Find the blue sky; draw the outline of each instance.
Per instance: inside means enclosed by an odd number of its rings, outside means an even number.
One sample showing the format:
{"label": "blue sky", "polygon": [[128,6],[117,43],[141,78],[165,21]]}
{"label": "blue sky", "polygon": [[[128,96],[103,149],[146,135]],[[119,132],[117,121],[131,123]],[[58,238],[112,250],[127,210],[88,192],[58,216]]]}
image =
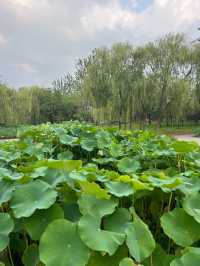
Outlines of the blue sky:
{"label": "blue sky", "polygon": [[13,86],[18,87],[25,85],[39,84],[47,86],[51,84],[53,80],[69,72],[73,72],[74,66],[78,59],[88,55],[94,48],[104,46],[109,46],[116,42],[128,41],[135,45],[140,45],[157,39],[170,32],[185,32],[187,40],[191,40],[198,36],[197,26],[200,26],[200,18],[199,14],[200,6],[200,0],[83,0],[0,0],[0,78],[4,81]]}
{"label": "blue sky", "polygon": [[141,12],[145,10],[147,8],[152,5],[153,1],[154,0],[140,0],[136,1],[128,0],[120,0],[122,6],[123,6],[131,10],[138,11],[136,12]]}

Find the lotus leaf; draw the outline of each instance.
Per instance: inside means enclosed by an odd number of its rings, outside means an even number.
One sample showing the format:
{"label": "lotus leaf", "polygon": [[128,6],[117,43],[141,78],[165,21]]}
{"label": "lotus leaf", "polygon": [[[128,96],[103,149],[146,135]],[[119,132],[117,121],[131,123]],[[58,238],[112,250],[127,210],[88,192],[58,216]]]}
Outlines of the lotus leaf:
{"label": "lotus leaf", "polygon": [[183,209],[179,208],[176,208],[172,211],[164,214],[161,218],[161,225],[166,235],[168,235],[176,244],[181,246],[186,247],[191,245],[200,238],[200,224],[195,221],[193,217],[188,215]]}
{"label": "lotus leaf", "polygon": [[181,258],[178,258],[172,261],[170,265],[171,266],[199,266],[200,264],[200,248],[196,248],[190,247],[183,255]]}
{"label": "lotus leaf", "polygon": [[116,182],[112,181],[114,182],[106,182],[105,184],[109,192],[113,195],[119,197],[129,196],[133,194],[134,192],[134,191],[130,184],[123,183],[121,182]]}
{"label": "lotus leaf", "polygon": [[4,180],[0,180],[0,206],[3,202],[4,203],[10,200],[11,199],[14,188],[15,188],[13,184],[8,181]]}
{"label": "lotus leaf", "polygon": [[39,248],[40,260],[47,266],[85,266],[87,263],[90,255],[90,251],[84,244],[81,240],[77,232],[77,225],[68,221],[64,219],[58,219],[49,224],[42,236],[40,242]]}
{"label": "lotus leaf", "polygon": [[114,213],[106,217],[104,221],[104,226],[105,230],[106,230],[119,233],[125,233],[125,230],[129,223],[131,219],[131,217],[130,213],[127,209],[123,208],[118,208]]}
{"label": "lotus leaf", "polygon": [[73,153],[71,151],[67,150],[67,151],[62,152],[57,155],[58,160],[71,160],[73,157]]}
{"label": "lotus leaf", "polygon": [[89,152],[93,151],[97,146],[97,142],[96,139],[92,138],[85,138],[81,140],[80,144],[83,149]]}
{"label": "lotus leaf", "polygon": [[122,259],[120,263],[119,262],[119,266],[137,266],[132,259],[127,257],[127,258]]}
{"label": "lotus leaf", "polygon": [[84,194],[93,195],[97,198],[100,199],[109,199],[110,197],[110,196],[105,189],[101,188],[98,184],[94,182],[82,181],[80,182],[79,182],[81,189]]}
{"label": "lotus leaf", "polygon": [[31,244],[33,245],[28,246],[25,250],[22,258],[23,264],[26,266],[37,266],[39,263],[39,253],[38,246],[35,244]]}
{"label": "lotus leaf", "polygon": [[139,162],[134,158],[124,158],[120,160],[119,159],[117,166],[120,172],[125,173],[133,173],[137,172],[140,168],[141,167]]}
{"label": "lotus leaf", "polygon": [[32,215],[37,209],[47,209],[54,204],[55,200],[56,202],[57,193],[56,191],[52,189],[50,185],[40,180],[37,180],[24,185],[23,185],[16,190],[14,191],[13,196],[11,200],[11,207],[16,218],[24,217],[28,217]]}
{"label": "lotus leaf", "polygon": [[200,223],[200,195],[197,191],[196,193],[190,194],[185,197],[183,201],[183,207],[186,212],[191,216],[199,223]]}
{"label": "lotus leaf", "polygon": [[125,238],[125,234],[120,233],[116,233],[111,231],[101,230],[101,224],[102,218],[106,215],[110,214],[114,211],[116,206],[116,202],[109,200],[100,200],[90,197],[90,198],[85,196],[80,199],[79,202],[80,209],[83,215],[80,219],[78,229],[79,227],[79,233],[82,240],[87,246],[93,250],[98,251],[107,252],[110,256],[114,254],[119,246],[123,243]]}
{"label": "lotus leaf", "polygon": [[2,251],[8,246],[9,242],[9,233],[13,231],[14,225],[13,220],[11,218],[9,214],[5,213],[0,213],[0,252]]}
{"label": "lotus leaf", "polygon": [[49,224],[54,220],[64,218],[64,213],[62,209],[59,205],[55,204],[54,205],[49,208],[50,209],[42,210],[36,210],[36,212],[31,216],[25,219],[24,224],[25,224],[25,228],[29,234],[32,240],[39,240],[42,234],[48,225]]}
{"label": "lotus leaf", "polygon": [[141,262],[151,255],[154,250],[156,245],[153,237],[148,227],[140,218],[136,216],[133,222],[129,224],[126,230],[127,239],[126,240],[127,245],[129,249],[129,251],[131,255],[137,262]]}

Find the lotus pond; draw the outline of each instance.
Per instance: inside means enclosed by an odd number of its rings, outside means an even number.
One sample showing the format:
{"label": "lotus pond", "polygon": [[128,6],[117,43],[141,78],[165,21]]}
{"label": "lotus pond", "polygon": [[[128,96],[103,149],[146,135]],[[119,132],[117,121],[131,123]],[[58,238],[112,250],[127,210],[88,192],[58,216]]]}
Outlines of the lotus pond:
{"label": "lotus pond", "polygon": [[164,135],[158,135],[152,132],[132,131],[120,131],[113,128],[105,129],[83,123],[73,122],[67,122],[62,124],[47,124],[24,129],[19,135],[19,141],[0,143],[0,202],[1,206],[0,217],[0,265],[51,266],[131,266],[135,265],[154,266],[200,266],[200,148],[196,143],[179,141]]}

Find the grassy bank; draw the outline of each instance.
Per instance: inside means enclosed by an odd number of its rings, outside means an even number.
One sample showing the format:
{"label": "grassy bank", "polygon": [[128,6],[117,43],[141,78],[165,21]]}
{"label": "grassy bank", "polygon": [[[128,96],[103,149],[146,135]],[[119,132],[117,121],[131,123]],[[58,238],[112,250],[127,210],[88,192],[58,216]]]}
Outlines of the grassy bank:
{"label": "grassy bank", "polygon": [[16,138],[18,129],[19,129],[19,126],[0,126],[0,139],[9,139]]}

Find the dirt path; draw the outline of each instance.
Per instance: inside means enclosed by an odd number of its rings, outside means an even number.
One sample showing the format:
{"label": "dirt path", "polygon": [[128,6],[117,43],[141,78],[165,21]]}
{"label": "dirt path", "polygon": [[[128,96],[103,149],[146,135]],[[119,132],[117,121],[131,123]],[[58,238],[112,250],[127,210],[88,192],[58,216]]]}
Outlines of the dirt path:
{"label": "dirt path", "polygon": [[173,135],[173,137],[177,138],[179,140],[190,141],[194,141],[198,143],[200,146],[200,138],[198,137],[194,137],[193,135],[187,134],[183,134],[185,135]]}

